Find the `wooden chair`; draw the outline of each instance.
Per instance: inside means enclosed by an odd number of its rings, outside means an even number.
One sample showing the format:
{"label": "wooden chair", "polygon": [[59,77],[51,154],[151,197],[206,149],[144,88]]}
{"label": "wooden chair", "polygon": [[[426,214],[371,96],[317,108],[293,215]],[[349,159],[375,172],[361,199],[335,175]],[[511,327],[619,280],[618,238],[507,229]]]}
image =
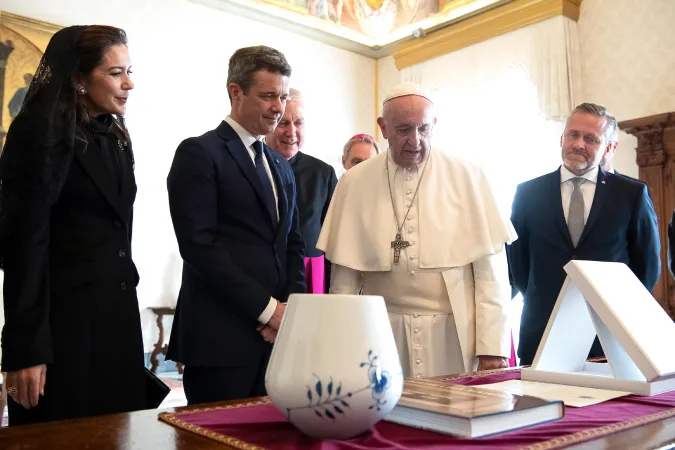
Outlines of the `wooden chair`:
{"label": "wooden chair", "polygon": [[[172,317],[175,313],[175,308],[167,307],[150,307],[149,309],[158,317],[156,322],[159,330],[158,341],[156,342],[150,359],[151,363],[151,370],[154,374],[159,366],[158,355],[161,354],[166,355],[168,349],[168,345],[164,343],[164,336],[163,317],[168,315]],[[183,365],[179,363],[177,366],[179,374],[183,375]]]}

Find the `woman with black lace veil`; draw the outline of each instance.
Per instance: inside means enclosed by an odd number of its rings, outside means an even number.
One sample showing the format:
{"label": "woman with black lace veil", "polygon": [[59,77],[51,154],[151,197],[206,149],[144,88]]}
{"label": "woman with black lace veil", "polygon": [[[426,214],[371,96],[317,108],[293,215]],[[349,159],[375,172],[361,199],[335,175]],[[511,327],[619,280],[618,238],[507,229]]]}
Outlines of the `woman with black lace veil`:
{"label": "woman with black lace veil", "polygon": [[50,41],[17,117],[10,126],[0,161],[0,265],[4,271],[4,300],[5,324],[2,334],[2,369],[6,374],[10,425],[15,425],[136,410],[145,408],[145,376],[141,328],[136,288],[139,278],[131,256],[132,209],[136,193],[131,144],[123,119],[128,95],[133,86],[125,31],[110,26],[74,26],[58,31]]}

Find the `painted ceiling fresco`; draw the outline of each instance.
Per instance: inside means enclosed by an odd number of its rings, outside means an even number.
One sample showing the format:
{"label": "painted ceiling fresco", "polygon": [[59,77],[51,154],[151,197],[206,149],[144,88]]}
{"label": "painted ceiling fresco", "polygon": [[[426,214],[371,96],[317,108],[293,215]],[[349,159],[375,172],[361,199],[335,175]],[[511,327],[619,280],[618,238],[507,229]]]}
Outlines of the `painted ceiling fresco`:
{"label": "painted ceiling fresco", "polygon": [[301,24],[315,27],[323,31],[372,45],[383,45],[411,35],[412,30],[420,28],[425,29],[452,20],[457,20],[475,13],[480,10],[501,4],[509,0],[222,0],[264,9],[285,19],[296,20]]}

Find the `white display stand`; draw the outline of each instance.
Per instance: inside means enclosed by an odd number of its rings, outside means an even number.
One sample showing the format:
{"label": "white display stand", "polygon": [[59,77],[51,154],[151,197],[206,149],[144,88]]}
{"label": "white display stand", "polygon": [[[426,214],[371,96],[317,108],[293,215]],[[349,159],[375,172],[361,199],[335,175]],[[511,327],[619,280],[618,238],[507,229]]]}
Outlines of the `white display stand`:
{"label": "white display stand", "polygon": [[[566,278],[531,367],[522,369],[521,380],[526,380],[623,391],[648,396],[675,390],[675,324],[668,315],[627,266],[621,263],[586,261],[570,261],[564,268],[567,274]],[[597,333],[609,363],[588,363],[586,359]]]}

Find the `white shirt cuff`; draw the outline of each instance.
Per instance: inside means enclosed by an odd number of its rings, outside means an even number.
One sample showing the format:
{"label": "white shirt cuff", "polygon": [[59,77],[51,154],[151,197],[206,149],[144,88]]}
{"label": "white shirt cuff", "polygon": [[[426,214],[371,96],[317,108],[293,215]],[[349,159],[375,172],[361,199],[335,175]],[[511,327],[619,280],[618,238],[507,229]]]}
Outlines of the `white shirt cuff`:
{"label": "white shirt cuff", "polygon": [[261,314],[258,319],[258,321],[262,324],[267,324],[268,322],[271,318],[276,309],[277,302],[274,298],[270,298],[270,301],[265,309]]}

